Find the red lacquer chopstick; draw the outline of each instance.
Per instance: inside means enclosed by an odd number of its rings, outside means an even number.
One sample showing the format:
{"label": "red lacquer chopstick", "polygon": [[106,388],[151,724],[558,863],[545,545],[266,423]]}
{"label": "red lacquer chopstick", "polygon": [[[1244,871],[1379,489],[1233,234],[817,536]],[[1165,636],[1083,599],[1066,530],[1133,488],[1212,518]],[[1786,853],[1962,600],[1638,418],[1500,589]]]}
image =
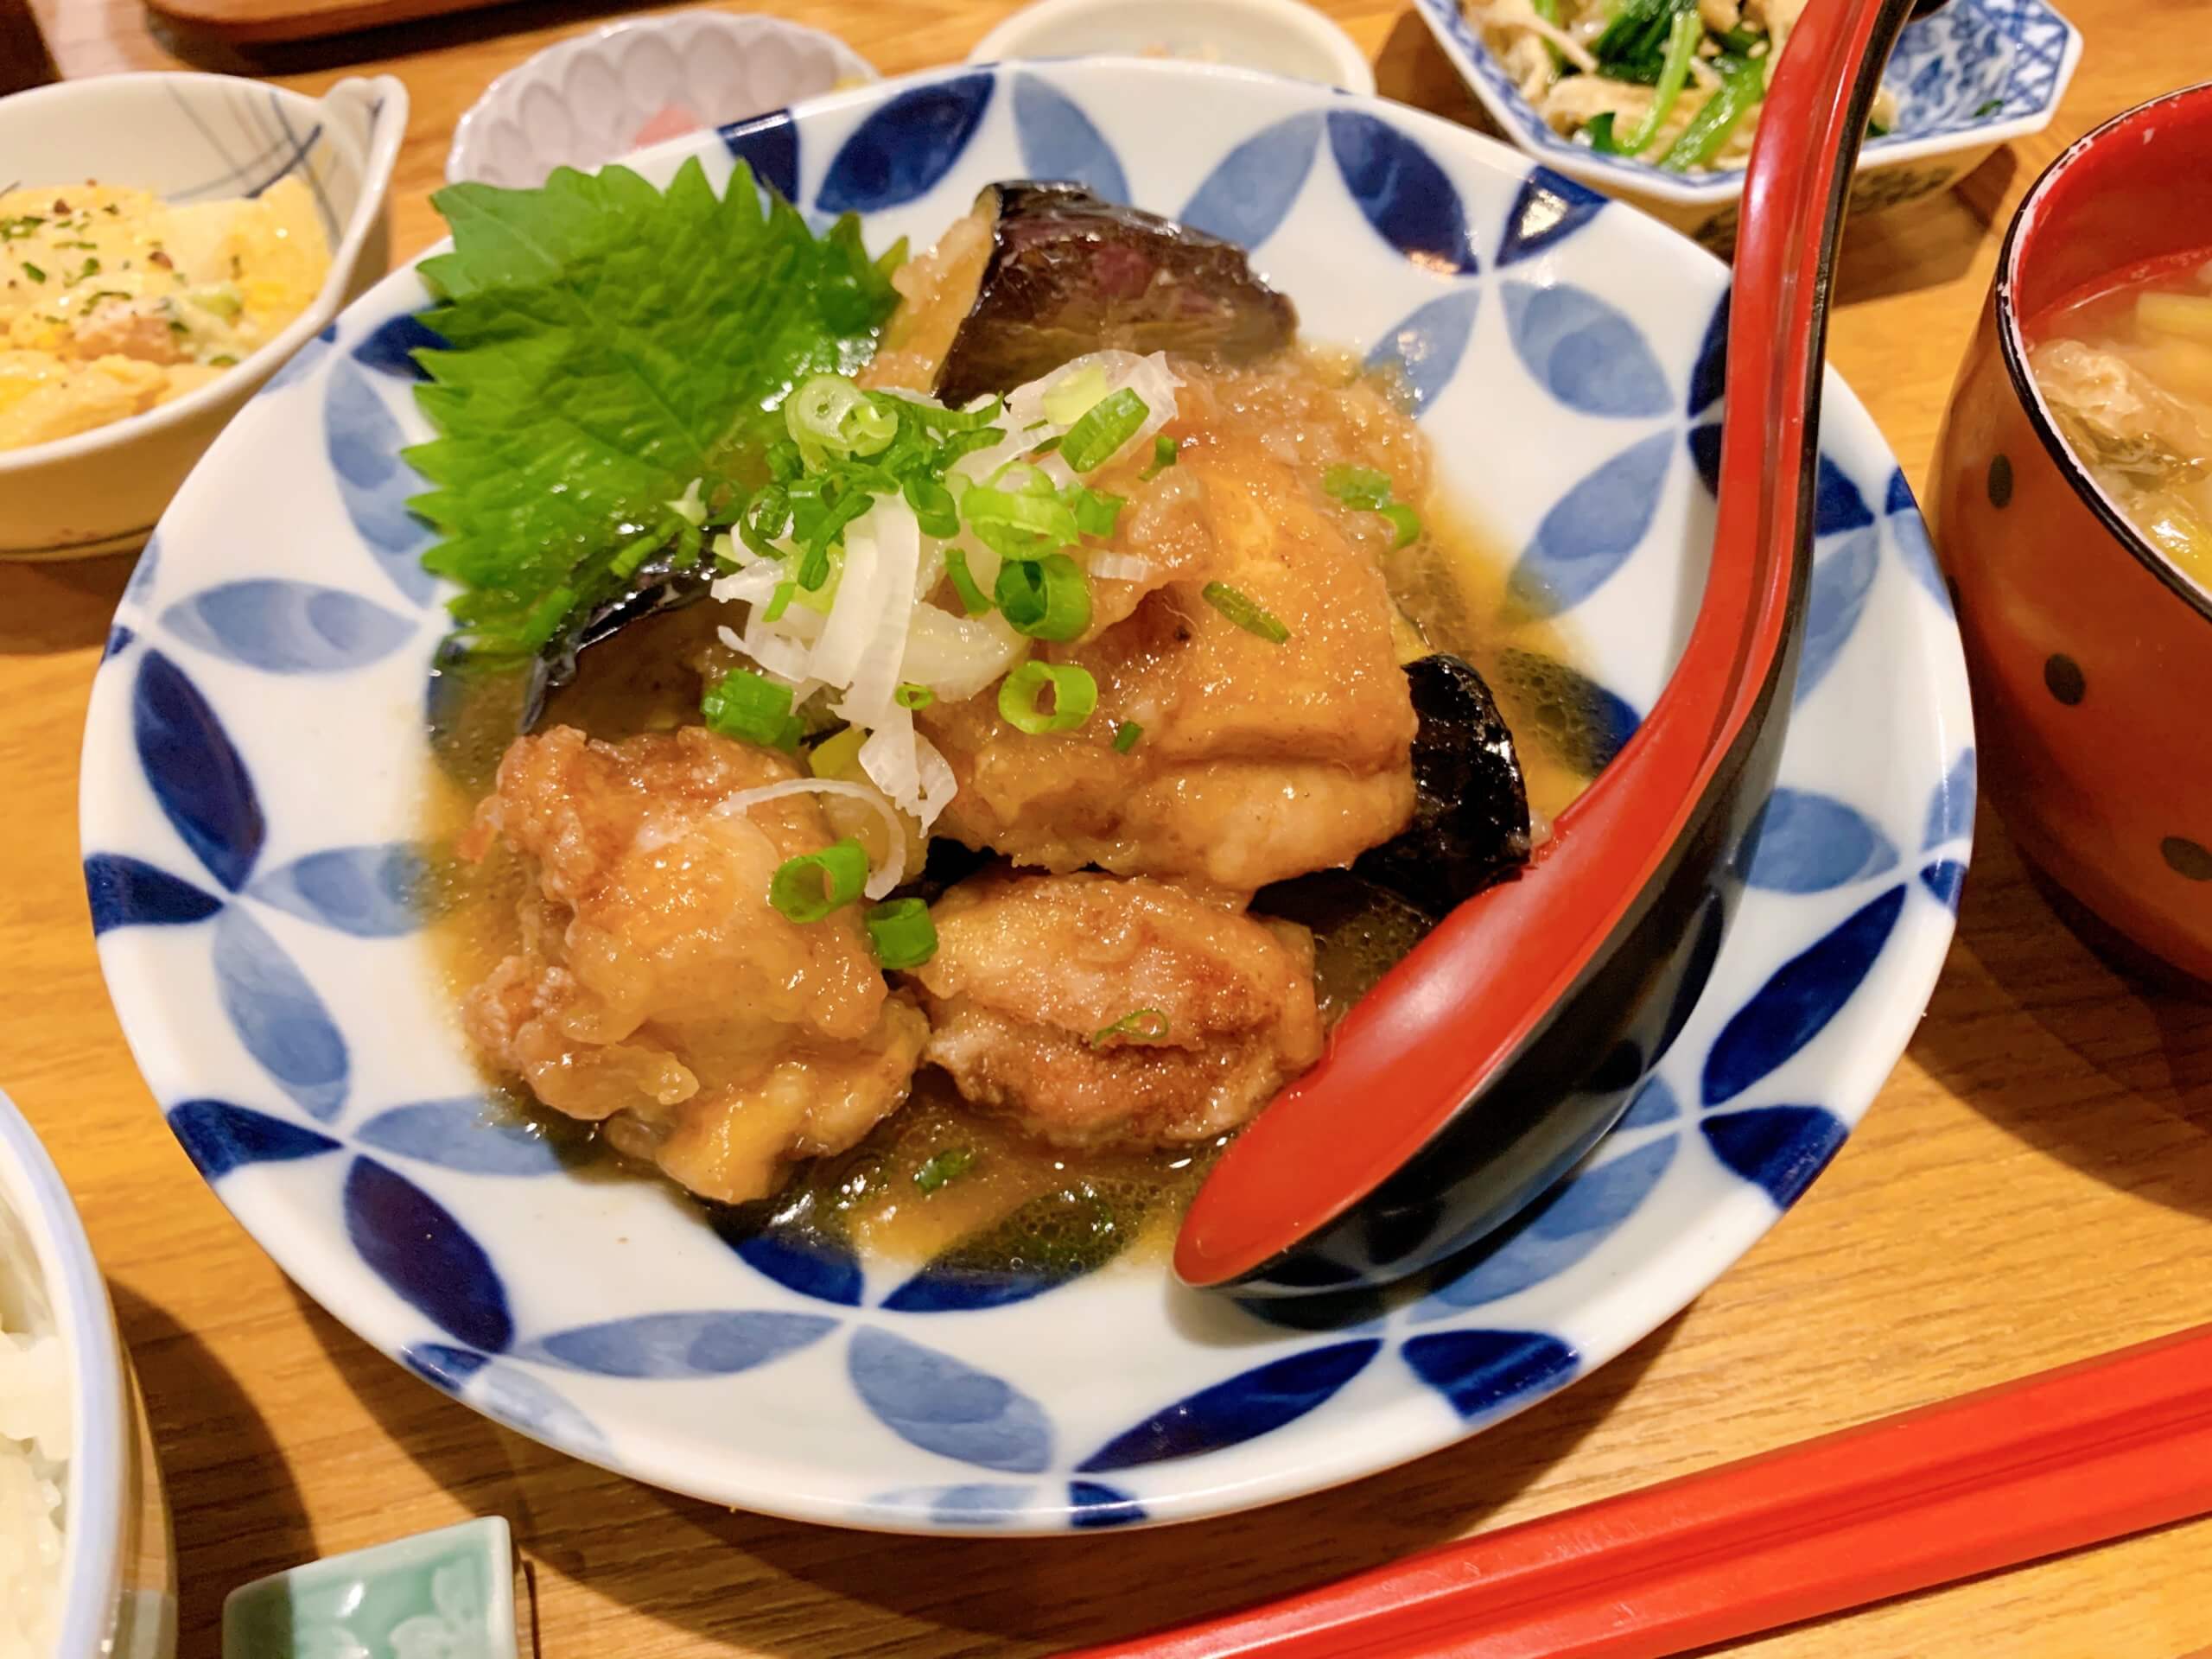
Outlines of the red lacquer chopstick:
{"label": "red lacquer chopstick", "polygon": [[1451,1546],[1255,1609],[1069,1656],[1075,1659],[1657,1659],[2212,1512],[2212,1326],[2207,1326]]}

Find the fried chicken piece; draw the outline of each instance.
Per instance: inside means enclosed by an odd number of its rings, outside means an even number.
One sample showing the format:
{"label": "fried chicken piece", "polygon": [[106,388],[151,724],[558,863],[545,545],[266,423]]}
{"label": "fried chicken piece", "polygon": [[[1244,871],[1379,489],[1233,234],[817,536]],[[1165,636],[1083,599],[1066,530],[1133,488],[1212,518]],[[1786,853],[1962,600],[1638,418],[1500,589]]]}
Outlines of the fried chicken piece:
{"label": "fried chicken piece", "polygon": [[[1185,382],[1174,431],[1183,438],[1179,463],[1147,484],[1102,474],[1102,486],[1130,496],[1116,548],[1147,562],[1149,582],[1097,582],[1091,636],[1039,654],[1087,668],[1097,683],[1096,711],[1080,731],[1037,737],[1007,725],[990,695],[931,705],[917,721],[951,766],[960,788],[941,822],[944,831],[1030,866],[1063,872],[1090,866],[1242,892],[1351,860],[1403,829],[1415,803],[1409,750],[1416,728],[1379,554],[1390,533],[1379,515],[1342,512],[1320,486],[1328,466],[1350,455],[1387,458],[1404,499],[1422,499],[1427,480],[1412,424],[1369,385],[1329,386],[1301,365],[1255,372],[1176,365]],[[1282,639],[1263,637],[1208,598],[1255,606],[1280,625]],[[1142,728],[1134,749],[1117,753],[1112,738],[1125,721]]]}
{"label": "fried chicken piece", "polygon": [[1010,1115],[1044,1139],[1075,1147],[1113,1144],[1142,1147],[1202,1141],[1236,1128],[1320,1055],[1324,1037],[1313,988],[1312,937],[1294,924],[1264,921],[1157,881],[1090,874],[1041,875],[983,874],[957,887],[934,907],[938,952],[908,977],[920,988],[932,1031],[924,1057],[947,1070],[967,1100]]}
{"label": "fried chicken piece", "polygon": [[735,1203],[773,1192],[789,1160],[845,1150],[905,1101],[927,1027],[909,1000],[888,995],[855,906],[805,925],[788,920],[768,902],[770,878],[785,858],[822,849],[833,839],[816,799],[800,793],[729,811],[721,807],[733,795],[797,776],[785,757],[694,728],[604,744],[567,727],[516,740],[461,850],[480,858],[500,838],[524,857],[531,881],[522,902],[523,945],[467,998],[467,1033],[492,1063],[520,1077],[544,1104],[579,1119],[606,1122],[608,1141],[707,1198]]}

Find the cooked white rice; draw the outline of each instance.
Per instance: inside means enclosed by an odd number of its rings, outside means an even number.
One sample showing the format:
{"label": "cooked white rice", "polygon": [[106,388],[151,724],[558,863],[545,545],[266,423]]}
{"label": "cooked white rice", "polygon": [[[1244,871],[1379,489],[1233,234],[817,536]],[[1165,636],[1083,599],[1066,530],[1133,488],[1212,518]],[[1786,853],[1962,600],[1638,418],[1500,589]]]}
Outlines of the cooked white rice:
{"label": "cooked white rice", "polygon": [[67,1364],[29,1239],[4,1203],[0,1203],[0,1654],[34,1656],[51,1653],[56,1639],[62,1551],[63,1489],[71,1427]]}

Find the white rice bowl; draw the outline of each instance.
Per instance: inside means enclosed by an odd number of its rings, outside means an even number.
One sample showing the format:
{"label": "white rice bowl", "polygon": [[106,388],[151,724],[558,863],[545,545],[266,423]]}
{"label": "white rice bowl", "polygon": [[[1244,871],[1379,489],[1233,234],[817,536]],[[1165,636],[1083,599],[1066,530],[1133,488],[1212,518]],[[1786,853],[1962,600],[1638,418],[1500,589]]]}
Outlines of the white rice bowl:
{"label": "white rice bowl", "polygon": [[118,1618],[124,1595],[124,1497],[132,1454],[120,1352],[105,1289],[67,1189],[29,1126],[4,1096],[0,1096],[0,1655],[35,1659],[84,1659],[119,1651]]}

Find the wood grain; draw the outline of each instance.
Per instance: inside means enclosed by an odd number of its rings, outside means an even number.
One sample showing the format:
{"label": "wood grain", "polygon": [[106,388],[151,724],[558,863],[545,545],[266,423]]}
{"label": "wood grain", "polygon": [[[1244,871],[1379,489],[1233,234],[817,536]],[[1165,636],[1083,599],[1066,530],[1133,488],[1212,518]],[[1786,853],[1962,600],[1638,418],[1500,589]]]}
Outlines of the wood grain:
{"label": "wood grain", "polygon": [[[1243,1517],[1154,1533],[1033,1541],[893,1541],[733,1515],[608,1477],[507,1433],[403,1374],[295,1293],[189,1168],[130,1062],[99,977],[77,868],[74,778],[86,696],[126,562],[0,570],[0,760],[15,875],[0,891],[0,981],[8,989],[0,1076],[43,1133],[81,1203],[143,1378],[176,1512],[186,1655],[212,1654],[221,1595],[254,1574],[480,1512],[509,1516],[531,1568],[548,1659],[728,1653],[789,1659],[1033,1655],[1224,1607],[1419,1548],[2212,1319],[2212,1010],[2124,983],[2061,927],[1986,814],[1955,950],[1923,1028],[1865,1125],[1812,1192],[1734,1272],[1623,1360],[1540,1408],[1461,1446],[1336,1491]],[[2198,0],[2072,0],[2088,54],[2056,128],[1941,197],[1853,230],[1840,274],[1832,354],[1918,480],[2012,204],[2066,139],[2190,75],[2207,41]],[[1759,1659],[2171,1659],[2212,1638],[2212,1522],[2183,1527],[1740,1645]],[[152,35],[137,0],[35,0],[64,74],[185,66],[270,74],[308,91],[363,69],[400,74],[416,103],[395,195],[399,248],[416,250],[437,233],[429,206],[454,119],[493,76],[601,15],[575,3],[512,7],[257,55]],[[888,73],[959,56],[1010,7],[1000,0],[769,0],[761,6],[841,33]],[[1375,0],[1334,0],[1390,93],[1465,119],[1467,97],[1409,13]]]}

